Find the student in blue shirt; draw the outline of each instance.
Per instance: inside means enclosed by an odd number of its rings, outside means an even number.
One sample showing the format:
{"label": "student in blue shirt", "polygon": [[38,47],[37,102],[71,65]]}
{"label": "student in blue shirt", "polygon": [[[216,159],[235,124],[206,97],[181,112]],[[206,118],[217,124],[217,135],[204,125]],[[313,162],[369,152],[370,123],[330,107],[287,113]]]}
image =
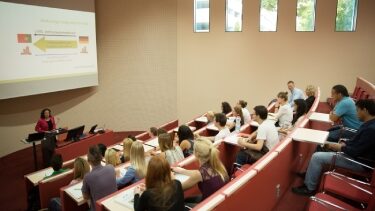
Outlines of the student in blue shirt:
{"label": "student in blue shirt", "polygon": [[144,148],[142,143],[138,141],[136,141],[132,143],[130,151],[130,161],[131,165],[128,168],[124,176],[120,178],[116,179],[117,186],[120,188],[125,186],[126,185],[134,183],[145,177],[147,168],[145,158],[144,152]]}
{"label": "student in blue shirt", "polygon": [[358,118],[356,112],[356,107],[354,101],[350,98],[347,90],[345,86],[341,85],[336,85],[332,88],[331,93],[332,97],[337,103],[332,112],[331,110],[329,117],[331,121],[335,122],[341,120],[342,126],[346,128],[350,128],[349,130],[345,129],[342,129],[341,124],[340,126],[336,126],[330,129],[329,138],[328,136],[328,141],[333,142],[338,142],[340,138],[344,138],[349,139],[353,137],[356,131],[351,131],[350,129],[358,130],[362,123]]}
{"label": "student in blue shirt", "polygon": [[300,89],[296,88],[294,83],[293,81],[289,81],[287,84],[288,88],[290,92],[290,95],[288,99],[289,99],[288,102],[291,107],[295,106],[294,105],[294,100],[299,99],[305,99],[305,97],[304,92]]}

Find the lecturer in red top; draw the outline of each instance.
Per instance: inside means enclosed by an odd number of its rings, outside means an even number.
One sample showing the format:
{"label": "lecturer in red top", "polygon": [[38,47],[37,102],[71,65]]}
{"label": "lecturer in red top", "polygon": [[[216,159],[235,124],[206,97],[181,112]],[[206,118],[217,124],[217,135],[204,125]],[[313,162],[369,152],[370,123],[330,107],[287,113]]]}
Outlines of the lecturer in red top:
{"label": "lecturer in red top", "polygon": [[54,129],[56,129],[56,125],[54,117],[51,114],[51,110],[47,108],[46,108],[41,111],[40,118],[37,123],[35,127],[35,131],[39,132],[43,132],[50,131]]}

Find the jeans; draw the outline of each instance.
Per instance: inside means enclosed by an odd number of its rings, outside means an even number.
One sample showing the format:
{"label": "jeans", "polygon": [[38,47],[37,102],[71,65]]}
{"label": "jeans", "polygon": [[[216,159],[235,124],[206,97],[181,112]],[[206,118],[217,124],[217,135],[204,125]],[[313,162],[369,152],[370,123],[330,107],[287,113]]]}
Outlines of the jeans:
{"label": "jeans", "polygon": [[[309,190],[316,190],[317,185],[318,185],[322,170],[323,165],[332,163],[332,158],[337,154],[334,152],[315,152],[312,156],[306,174],[305,180],[304,182],[306,186]],[[348,169],[355,171],[364,171],[365,169],[360,165],[352,162],[346,159],[341,156],[337,156],[336,158],[335,165],[336,166]]]}
{"label": "jeans", "polygon": [[327,139],[327,141],[332,142],[336,142],[336,144],[339,140],[341,138],[352,139],[350,138],[354,137],[355,133],[348,130],[342,129],[339,127],[334,127],[329,130],[329,135]]}
{"label": "jeans", "polygon": [[246,153],[242,150],[240,150],[237,155],[236,158],[236,163],[240,164],[241,165],[247,164],[248,162],[248,154]]}

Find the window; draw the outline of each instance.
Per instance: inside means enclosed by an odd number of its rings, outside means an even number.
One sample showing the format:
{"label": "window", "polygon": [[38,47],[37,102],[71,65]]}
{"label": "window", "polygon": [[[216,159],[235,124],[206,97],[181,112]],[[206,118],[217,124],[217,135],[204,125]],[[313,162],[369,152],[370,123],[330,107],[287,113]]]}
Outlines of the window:
{"label": "window", "polygon": [[314,31],[315,27],[315,8],[316,0],[298,0],[297,3],[297,7],[296,26],[296,31]]}
{"label": "window", "polygon": [[276,31],[277,27],[277,12],[278,0],[259,0],[261,1],[260,12],[260,31]]}
{"label": "window", "polygon": [[356,0],[338,0],[337,4],[336,23],[336,31],[355,31],[356,25],[357,11],[358,1]]}
{"label": "window", "polygon": [[226,31],[231,32],[237,32],[242,31],[242,0],[226,0]]}
{"label": "window", "polygon": [[194,32],[209,32],[209,0],[194,0]]}

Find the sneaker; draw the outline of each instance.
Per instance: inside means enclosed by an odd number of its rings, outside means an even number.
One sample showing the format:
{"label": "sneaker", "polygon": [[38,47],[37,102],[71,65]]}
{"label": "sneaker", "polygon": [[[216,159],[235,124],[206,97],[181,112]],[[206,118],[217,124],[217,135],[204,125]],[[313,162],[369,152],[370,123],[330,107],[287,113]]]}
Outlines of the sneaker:
{"label": "sneaker", "polygon": [[292,190],[293,193],[300,195],[307,196],[311,196],[315,194],[315,191],[314,190],[310,190],[304,185],[297,187],[293,187]]}

